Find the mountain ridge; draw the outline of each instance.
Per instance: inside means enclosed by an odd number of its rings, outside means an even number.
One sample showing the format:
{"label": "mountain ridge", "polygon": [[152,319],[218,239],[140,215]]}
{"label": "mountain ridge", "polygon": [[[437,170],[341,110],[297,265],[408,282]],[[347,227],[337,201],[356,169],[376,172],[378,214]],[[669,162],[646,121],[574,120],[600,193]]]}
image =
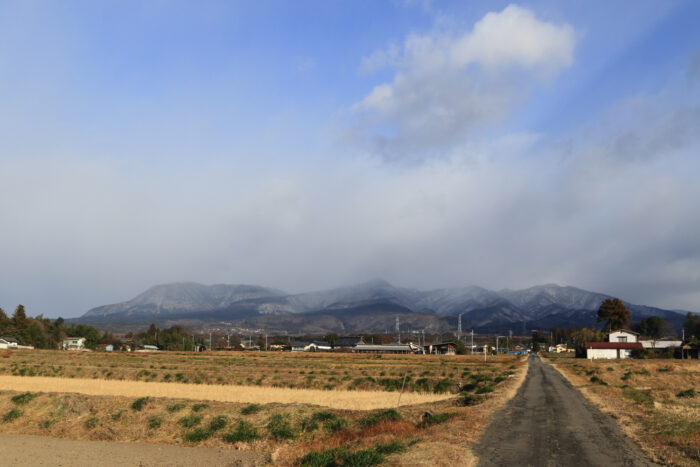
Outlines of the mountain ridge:
{"label": "mountain ridge", "polygon": [[[393,320],[398,317],[405,321],[436,330],[454,329],[458,314],[462,314],[463,329],[492,329],[497,333],[509,328],[522,329],[596,325],[595,314],[602,301],[613,296],[569,286],[546,284],[519,290],[503,289],[496,291],[477,286],[435,289],[426,291],[410,288],[397,287],[381,278],[354,285],[291,295],[278,289],[248,284],[223,284],[205,285],[194,282],[179,282],[155,285],[128,301],[93,308],[75,321],[82,322],[123,324],[153,320],[172,323],[187,320],[203,323],[226,322],[250,328],[277,328],[292,332],[319,328],[313,318],[326,322],[328,333],[351,328],[356,332],[393,328]],[[654,315],[660,316],[677,328],[685,316],[680,312],[624,302],[635,320]]]}

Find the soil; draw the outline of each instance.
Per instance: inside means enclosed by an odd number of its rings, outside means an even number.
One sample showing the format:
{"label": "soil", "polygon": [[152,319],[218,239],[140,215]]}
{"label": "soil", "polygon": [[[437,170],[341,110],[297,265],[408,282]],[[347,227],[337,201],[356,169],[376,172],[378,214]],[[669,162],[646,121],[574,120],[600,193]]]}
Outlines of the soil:
{"label": "soil", "polygon": [[501,411],[497,412],[475,450],[480,466],[524,465],[531,466],[568,466],[572,465],[605,466],[609,465],[646,466],[656,465],[649,461],[638,446],[630,439],[625,436],[613,418],[594,407],[552,367],[535,356],[531,356],[528,361],[529,367],[526,379],[516,395]]}
{"label": "soil", "polygon": [[139,466],[147,467],[154,466],[190,466],[194,465],[219,466],[245,466],[264,465],[269,462],[269,457],[255,452],[208,448],[197,448],[148,443],[127,443],[96,441],[84,441],[61,439],[31,435],[15,434],[0,434],[0,455],[3,465],[20,466]]}

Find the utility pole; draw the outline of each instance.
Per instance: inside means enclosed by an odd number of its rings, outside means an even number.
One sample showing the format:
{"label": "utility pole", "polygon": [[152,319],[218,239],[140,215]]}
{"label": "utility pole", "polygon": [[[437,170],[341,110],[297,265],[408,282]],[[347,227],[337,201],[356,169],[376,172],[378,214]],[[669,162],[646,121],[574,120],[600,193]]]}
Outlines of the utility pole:
{"label": "utility pole", "polygon": [[471,354],[475,353],[474,352],[474,332],[472,328],[471,333]]}
{"label": "utility pole", "polygon": [[210,350],[213,350],[212,338],[212,334],[210,330],[209,336],[210,346]]}
{"label": "utility pole", "polygon": [[461,341],[462,331],[462,314],[464,313],[460,313],[458,316],[458,326],[457,333],[458,333],[457,337],[458,341]]}
{"label": "utility pole", "polygon": [[398,316],[396,318],[396,330],[398,337],[398,341],[399,345],[401,343],[400,334],[400,320]]}
{"label": "utility pole", "polygon": [[267,352],[268,348],[268,336],[269,335],[265,334],[265,349]]}

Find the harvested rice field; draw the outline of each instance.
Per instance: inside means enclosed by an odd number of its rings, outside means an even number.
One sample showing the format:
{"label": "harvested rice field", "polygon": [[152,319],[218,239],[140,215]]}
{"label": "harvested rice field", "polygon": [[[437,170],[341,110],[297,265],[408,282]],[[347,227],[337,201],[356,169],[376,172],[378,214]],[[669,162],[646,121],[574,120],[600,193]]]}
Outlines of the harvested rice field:
{"label": "harvested rice field", "polygon": [[[525,376],[525,359],[509,356],[492,357],[486,362],[475,356],[365,356],[346,354],[234,353],[180,354],[174,353],[134,354],[73,353],[54,351],[14,351],[0,355],[0,432],[58,437],[67,439],[157,443],[249,451],[256,464],[295,465],[325,465],[318,460],[333,459],[348,465],[372,465],[383,462],[441,465],[472,459],[469,448],[489,420],[489,416],[511,397]],[[402,394],[400,385],[378,381],[384,379],[402,382],[406,381]],[[182,373],[181,378],[164,378],[168,374]],[[458,393],[457,382],[461,382],[463,391]]]}

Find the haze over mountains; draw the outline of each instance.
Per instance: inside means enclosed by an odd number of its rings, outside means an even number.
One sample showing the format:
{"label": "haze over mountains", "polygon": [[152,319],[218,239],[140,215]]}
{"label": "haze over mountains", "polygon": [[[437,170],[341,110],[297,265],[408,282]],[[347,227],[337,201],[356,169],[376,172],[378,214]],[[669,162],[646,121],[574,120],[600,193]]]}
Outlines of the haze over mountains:
{"label": "haze over mountains", "polygon": [[[413,330],[424,329],[428,332],[456,330],[457,314],[462,314],[462,328],[466,331],[473,329],[478,332],[528,332],[532,329],[589,325],[595,325],[597,309],[609,296],[572,287],[549,284],[518,290],[493,291],[477,286],[426,291],[397,287],[383,280],[377,279],[358,285],[302,294],[288,294],[280,290],[254,285],[235,285],[219,284],[209,286],[191,282],[174,283],[155,286],[126,302],[93,308],[76,320],[103,326],[118,326],[141,325],[154,322],[162,326],[177,323],[204,325],[208,323],[222,323],[241,328],[266,330],[270,332],[309,333],[337,332],[341,333],[380,332],[394,328],[395,318],[399,316],[403,328]],[[680,312],[626,303],[634,321],[653,315],[660,316],[678,328],[685,317]]]}

